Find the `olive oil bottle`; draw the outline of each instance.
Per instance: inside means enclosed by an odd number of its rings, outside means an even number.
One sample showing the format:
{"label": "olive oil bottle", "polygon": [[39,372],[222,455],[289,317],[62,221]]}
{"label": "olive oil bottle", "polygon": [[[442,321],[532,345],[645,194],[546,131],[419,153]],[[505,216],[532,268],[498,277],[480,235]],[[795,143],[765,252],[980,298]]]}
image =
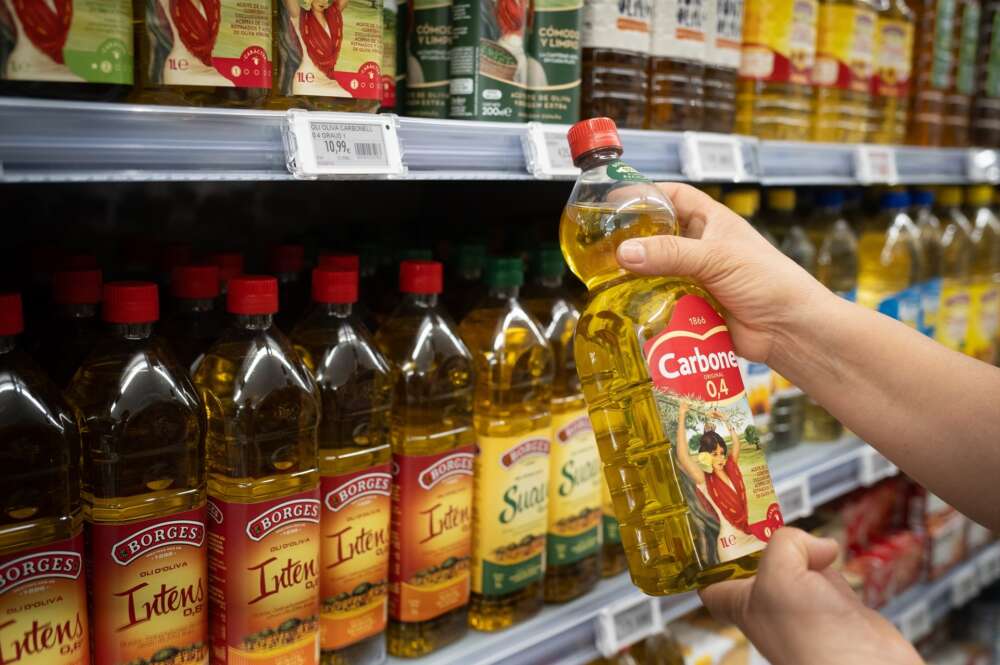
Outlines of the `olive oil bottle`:
{"label": "olive oil bottle", "polygon": [[177,352],[178,358],[192,373],[209,347],[216,341],[222,332],[224,322],[219,302],[220,287],[219,270],[215,265],[185,265],[173,269],[170,285],[173,302],[172,312],[164,322],[163,333]]}
{"label": "olive oil bottle", "polygon": [[879,213],[863,220],[859,241],[858,304],[877,310],[915,329],[919,327],[921,306],[919,286],[919,278],[922,273],[918,231],[906,211],[910,201],[906,192],[888,191],[882,195]]}
{"label": "olive oil bottle", "polygon": [[962,194],[960,187],[942,187],[937,192],[934,211],[941,223],[941,296],[934,339],[947,347],[965,353],[969,324],[970,294],[973,253],[971,224],[961,208]]}
{"label": "olive oil bottle", "polygon": [[543,606],[552,417],[551,406],[554,360],[552,350],[537,320],[523,307],[518,294],[524,280],[523,260],[505,257],[488,260],[485,277],[487,294],[460,324],[460,331],[475,360],[475,394],[474,417],[479,451],[475,460],[475,483],[473,518],[472,594],[469,619],[471,627],[485,631],[501,630],[533,616]]}
{"label": "olive oil bottle", "polygon": [[102,291],[102,274],[100,270],[74,270],[57,272],[52,277],[53,282],[51,315],[48,324],[38,333],[35,352],[48,376],[57,386],[64,388],[73,376],[93,347],[99,335],[100,329],[98,314]]}
{"label": "olive oil bottle", "polygon": [[967,340],[967,353],[985,362],[996,364],[1000,361],[998,333],[1000,335],[1000,221],[992,210],[993,188],[988,185],[974,185],[965,190],[965,212],[972,226],[973,259],[972,264],[972,282],[970,288],[970,325]]}
{"label": "olive oil bottle", "polygon": [[[149,662],[168,649],[179,661],[208,663],[208,587],[206,522],[205,425],[203,410],[185,369],[152,330],[159,317],[158,288],[150,282],[115,282],[104,285],[102,315],[107,329],[65,391],[80,424],[82,440],[82,497],[88,532],[90,603],[95,663]],[[160,594],[174,588],[175,602],[165,602]]]}
{"label": "olive oil bottle", "polygon": [[930,190],[921,190],[911,191],[910,198],[912,206],[911,215],[917,230],[922,272],[918,280],[920,285],[921,313],[919,328],[927,336],[935,339],[941,296],[943,257],[943,231],[941,223],[933,210],[934,194]]}
{"label": "olive oil bottle", "polygon": [[459,322],[476,305],[483,292],[483,271],[487,254],[485,245],[478,243],[464,243],[456,246],[450,267],[452,272],[446,299],[449,313]]}
{"label": "olive oil bottle", "polygon": [[315,381],[299,360],[289,341],[272,321],[278,309],[278,283],[274,277],[243,275],[230,279],[226,305],[230,316],[229,326],[207,352],[195,371],[194,382],[205,406],[208,425],[207,447],[209,500],[210,584],[214,662],[250,662],[268,657],[308,665],[315,665],[319,651],[320,523],[321,516],[318,481],[317,439],[321,404]]}
{"label": "olive oil bottle", "polygon": [[439,303],[443,282],[441,263],[423,260],[406,260],[400,265],[399,284],[403,299],[377,332],[376,343],[394,367],[390,433],[394,468],[390,585],[389,653],[395,656],[412,657],[427,654],[461,638],[467,632],[471,561],[473,466],[476,439],[472,416],[473,358]]}
{"label": "olive oil bottle", "polygon": [[578,597],[591,589],[600,578],[600,559],[602,530],[601,487],[604,482],[595,440],[576,370],[573,340],[580,312],[563,282],[566,271],[564,260],[557,246],[542,246],[533,256],[533,282],[525,288],[525,305],[538,322],[553,352],[554,366],[551,409],[553,422],[551,439],[548,526],[544,593],[546,602],[563,602]]}
{"label": "olive oil bottle", "polygon": [[327,665],[367,665],[382,662],[386,655],[385,634],[388,607],[391,462],[389,422],[392,393],[392,372],[387,360],[376,348],[373,338],[353,310],[358,294],[358,271],[329,271],[317,269],[312,272],[312,309],[293,331],[290,339],[319,388],[322,408],[319,435],[319,460],[322,505],[321,592],[321,662]]}

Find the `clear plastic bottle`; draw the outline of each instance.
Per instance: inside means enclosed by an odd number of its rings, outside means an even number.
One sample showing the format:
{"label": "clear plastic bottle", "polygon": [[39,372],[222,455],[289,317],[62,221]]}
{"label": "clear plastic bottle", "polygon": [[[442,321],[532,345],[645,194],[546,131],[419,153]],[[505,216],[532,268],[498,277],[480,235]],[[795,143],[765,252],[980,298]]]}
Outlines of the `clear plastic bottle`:
{"label": "clear plastic bottle", "polygon": [[712,132],[729,133],[734,132],[736,113],[737,85],[741,54],[744,0],[707,0],[706,6],[708,13],[706,24],[706,57],[704,79],[704,120],[701,129]]}
{"label": "clear plastic bottle", "polygon": [[753,421],[730,335],[710,295],[692,281],[675,277],[640,277],[622,270],[615,257],[616,246],[628,238],[680,232],[673,206],[653,184],[621,160],[622,149],[613,121],[602,117],[579,123],[570,130],[570,146],[576,165],[583,169],[561,219],[561,246],[570,268],[587,284],[591,296],[578,325],[574,344],[577,366],[619,523],[633,582],[646,593],[659,595],[690,590],[713,582],[752,574],[767,540],[782,521],[763,451],[745,437]]}
{"label": "clear plastic bottle", "polygon": [[358,271],[330,271],[319,269],[312,272],[312,309],[291,333],[291,341],[319,388],[322,407],[319,437],[319,457],[322,509],[321,583],[321,662],[327,665],[371,665],[384,661],[389,582],[391,493],[391,450],[389,432],[393,380],[391,367],[358,317],[352,312],[358,296]]}
{"label": "clear plastic bottle", "polygon": [[90,352],[99,336],[98,310],[102,292],[102,274],[100,270],[59,271],[53,274],[52,307],[49,322],[36,334],[36,341],[33,345],[34,353],[48,376],[60,389],[65,387]]}
{"label": "clear plastic bottle", "polygon": [[926,335],[935,339],[941,296],[943,261],[943,231],[941,222],[933,211],[934,195],[931,190],[919,189],[910,192],[911,216],[917,228],[919,245],[921,254],[921,273],[919,280],[921,303],[921,316],[919,328]]}
{"label": "clear plastic bottle", "polygon": [[[324,253],[319,256],[318,265],[319,269],[331,271],[345,271],[359,273],[359,297],[365,294],[363,289],[375,287],[372,279],[373,273],[369,273],[367,280],[362,276],[363,268],[359,255],[343,253]],[[372,310],[362,299],[352,305],[352,311],[364,324],[370,332],[374,332],[376,328],[376,321]]]}
{"label": "clear plastic bottle", "polygon": [[[206,522],[205,421],[201,405],[186,371],[152,330],[159,317],[157,286],[148,282],[113,282],[104,285],[102,315],[107,329],[65,392],[76,414],[82,437],[82,497],[87,528],[92,643],[95,663],[153,660],[163,649],[175,649],[178,659],[202,663],[208,662],[208,586]],[[175,588],[175,601],[167,604],[157,594]]]}
{"label": "clear plastic bottle", "polygon": [[552,417],[551,406],[553,376],[555,365],[552,350],[536,319],[523,307],[518,294],[524,278],[523,261],[518,257],[490,258],[485,272],[486,295],[458,327],[475,360],[475,392],[474,415],[479,451],[475,461],[472,587],[469,620],[473,629],[493,631],[512,626],[536,614],[543,606]]}
{"label": "clear plastic bottle", "polygon": [[976,84],[971,117],[971,144],[978,146],[992,148],[1000,147],[1000,17],[1000,3],[995,0],[985,0],[980,23],[978,47],[976,61]]}
{"label": "clear plastic bottle", "polygon": [[[84,560],[85,552],[80,494],[80,441],[76,420],[55,386],[20,347],[18,337],[24,329],[21,299],[15,292],[0,294],[0,381],[10,388],[0,393],[0,512],[0,564],[6,572],[4,580],[17,582],[0,595],[0,609],[11,638],[4,646],[4,656],[9,662],[54,663],[61,665],[86,665],[91,662]],[[24,562],[36,564],[29,569]]]}
{"label": "clear plastic bottle", "polygon": [[566,266],[559,248],[553,245],[540,247],[533,256],[533,281],[524,288],[524,305],[538,322],[553,352],[554,366],[551,409],[552,417],[546,568],[544,584],[546,602],[564,602],[580,596],[594,587],[601,575],[601,485],[605,484],[592,426],[590,422],[576,369],[573,341],[579,310],[570,291],[564,285]]}
{"label": "clear plastic bottle", "polygon": [[943,187],[938,190],[935,205],[935,212],[942,225],[941,239],[942,247],[942,277],[941,296],[935,338],[938,342],[956,351],[965,352],[969,325],[970,292],[973,252],[971,224],[961,208],[962,192],[960,187]]}
{"label": "clear plastic bottle", "polygon": [[182,365],[193,373],[197,364],[209,348],[221,335],[224,325],[223,315],[219,305],[220,284],[219,269],[214,265],[188,265],[174,268],[171,281],[171,294],[174,300],[171,314],[162,325],[162,333],[170,343]]}
{"label": "clear plastic bottle", "polygon": [[945,97],[948,90],[952,88],[955,76],[954,37],[957,15],[956,0],[912,0],[909,4],[915,15],[915,31],[913,53],[911,104],[907,136],[907,143],[923,146],[942,146],[945,115]]}
{"label": "clear plastic bottle", "polygon": [[951,85],[945,97],[942,142],[943,146],[962,147],[969,145],[970,131],[970,115],[972,108],[972,99],[976,85],[976,57],[979,37],[981,9],[980,0],[956,0],[957,4],[953,48],[954,74]]}
{"label": "clear plastic bottle", "polygon": [[275,318],[276,325],[283,330],[291,330],[293,326],[302,316],[308,302],[309,286],[305,273],[305,247],[300,244],[280,244],[272,247],[268,265],[269,272],[277,277],[279,286],[279,311]]}
{"label": "clear plastic bottle", "polygon": [[476,440],[473,422],[473,359],[454,326],[438,304],[443,284],[441,263],[416,260],[401,263],[398,282],[404,298],[375,335],[379,347],[395,368],[391,422],[392,461],[397,468],[393,490],[392,538],[390,579],[389,652],[396,657],[423,656],[462,638],[467,632],[471,557],[473,473]]}
{"label": "clear plastic bottle", "polygon": [[998,339],[1000,332],[1000,222],[991,208],[993,197],[993,188],[988,185],[973,185],[965,191],[965,212],[972,226],[973,259],[970,292],[970,302],[969,329],[966,352],[975,358],[994,364],[1000,362]]}
{"label": "clear plastic bottle", "polygon": [[880,0],[876,27],[874,65],[871,88],[872,106],[872,117],[866,140],[872,143],[901,144],[905,141],[908,117],[910,79],[912,70],[915,19],[913,13],[903,0]]}
{"label": "clear plastic bottle", "polygon": [[755,189],[738,189],[725,194],[721,199],[726,206],[748,221],[759,233],[773,245],[777,246],[777,241],[773,235],[761,222],[758,216],[760,205],[760,191]]}
{"label": "clear plastic bottle", "polygon": [[478,302],[482,295],[484,287],[482,279],[487,253],[485,244],[469,243],[457,245],[454,251],[453,268],[446,299],[449,312],[456,321],[460,321]]}
{"label": "clear plastic bottle", "polygon": [[318,481],[317,435],[320,418],[320,400],[316,384],[283,333],[272,323],[278,308],[278,285],[275,277],[243,275],[231,278],[227,294],[228,327],[206,353],[195,372],[194,381],[205,406],[208,425],[207,454],[209,477],[209,525],[213,651],[222,650],[229,662],[242,662],[276,656],[291,662],[315,665],[319,648],[320,522],[321,516]]}
{"label": "clear plastic bottle", "polygon": [[685,3],[674,0],[659,0],[652,4],[651,56],[649,62],[649,93],[646,128],[658,130],[698,130],[702,128],[704,113],[704,79],[706,55],[706,39],[708,13],[703,0]]}

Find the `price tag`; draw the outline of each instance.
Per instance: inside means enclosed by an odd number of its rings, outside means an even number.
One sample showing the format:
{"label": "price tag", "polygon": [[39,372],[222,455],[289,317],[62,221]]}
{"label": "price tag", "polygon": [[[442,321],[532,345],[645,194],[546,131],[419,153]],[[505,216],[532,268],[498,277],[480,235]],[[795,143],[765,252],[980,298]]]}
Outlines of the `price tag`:
{"label": "price tag", "polygon": [[776,489],[779,504],[781,508],[783,518],[786,523],[811,515],[813,511],[813,507],[807,477],[801,477],[791,481],[780,483]]}
{"label": "price tag", "polygon": [[1000,578],[1000,544],[995,544],[990,546],[980,554],[977,560],[977,569],[980,585],[984,587],[991,584]]}
{"label": "price tag", "polygon": [[909,608],[900,617],[898,626],[901,632],[906,639],[911,642],[916,642],[931,632],[933,626],[929,610],[926,601],[921,601]]}
{"label": "price tag", "polygon": [[981,587],[977,569],[975,565],[967,565],[960,569],[953,575],[951,583],[951,602],[953,607],[960,607],[966,604],[978,595]]}
{"label": "price tag", "polygon": [[997,151],[991,150],[971,149],[966,152],[966,176],[973,183],[995,183],[1000,182],[1000,156]]}
{"label": "price tag", "polygon": [[567,138],[568,126],[558,125],[546,125],[536,122],[529,122],[525,133],[521,138],[528,172],[535,177],[541,179],[549,179],[559,177],[575,177],[580,174],[580,169],[574,166]]}
{"label": "price tag", "polygon": [[874,448],[867,447],[862,454],[860,472],[860,481],[865,486],[870,486],[886,478],[896,475],[898,472],[898,468]]}
{"label": "price tag", "polygon": [[310,112],[294,109],[288,112],[285,134],[286,162],[290,172],[297,177],[306,178],[325,176],[367,177],[372,176],[401,176],[405,174],[397,131],[397,118],[392,115],[371,115],[340,113]]}
{"label": "price tag", "polygon": [[630,646],[664,629],[659,603],[655,598],[642,597],[626,599],[601,610],[596,619],[596,647],[604,657],[609,658]]}
{"label": "price tag", "polygon": [[750,179],[744,163],[742,147],[744,139],[731,135],[697,132],[684,132],[681,147],[681,164],[684,175],[691,181],[717,181],[740,182]]}
{"label": "price tag", "polygon": [[861,145],[856,148],[854,153],[855,171],[855,177],[861,184],[893,184],[897,182],[898,175],[895,150],[889,146]]}

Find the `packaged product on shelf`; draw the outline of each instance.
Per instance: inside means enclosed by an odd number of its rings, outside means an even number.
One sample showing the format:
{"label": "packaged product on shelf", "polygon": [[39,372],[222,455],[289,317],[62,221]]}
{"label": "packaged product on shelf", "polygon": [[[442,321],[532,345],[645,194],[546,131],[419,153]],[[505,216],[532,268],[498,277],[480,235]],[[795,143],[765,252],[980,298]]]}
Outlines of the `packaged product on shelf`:
{"label": "packaged product on shelf", "polygon": [[925,189],[911,192],[912,215],[918,234],[918,240],[921,257],[921,273],[918,278],[921,302],[921,311],[919,329],[927,336],[935,338],[941,299],[943,260],[943,240],[941,223],[933,211],[934,193]]}
{"label": "packaged product on shelf", "polygon": [[610,493],[609,484],[602,474],[601,491],[602,524],[601,571],[602,577],[611,577],[619,574],[627,569],[627,563],[618,522],[616,517],[613,500]]}
{"label": "packaged product on shelf", "polygon": [[304,107],[317,110],[371,112],[378,110],[383,86],[381,67],[383,56],[383,0],[273,0],[275,80],[267,105],[271,108]]}
{"label": "packaged product on shelf", "polygon": [[452,11],[452,0],[407,0],[406,39],[406,92],[404,106],[405,115],[429,118],[447,118],[449,113],[449,51],[452,41],[450,18]]}
{"label": "packaged product on shelf", "polygon": [[957,0],[913,0],[909,5],[915,15],[915,31],[913,53],[911,103],[907,136],[907,143],[924,146],[941,146],[944,139],[943,133],[945,117],[945,95],[955,82],[955,31],[957,16]]}
{"label": "packaged product on shelf", "polygon": [[900,191],[889,191],[882,194],[879,212],[862,220],[858,248],[858,303],[894,318],[917,330],[920,324],[921,300],[919,277],[923,270],[917,228],[906,212],[909,202],[908,194]]}
{"label": "packaged product on shelf", "polygon": [[968,552],[972,552],[988,544],[994,540],[996,536],[990,529],[969,519],[966,534],[966,547]]}
{"label": "packaged product on shelf", "polygon": [[61,98],[107,101],[125,98],[133,81],[132,7],[129,0],[94,0],[74,3],[70,0],[48,3],[41,0],[3,0],[0,8],[0,95]]}
{"label": "packaged product on shelf", "polygon": [[737,99],[736,132],[768,139],[808,140],[811,134],[812,85],[811,80],[816,54],[817,25],[819,9],[817,0],[745,0],[743,40]]}
{"label": "packaged product on shelf", "polygon": [[528,0],[453,0],[451,28],[451,41],[449,73],[450,85],[450,100],[449,117],[455,119],[524,122],[527,117],[528,60],[525,52]]}
{"label": "packaged product on shelf", "polygon": [[22,349],[19,338],[24,328],[20,294],[0,293],[0,373],[13,389],[4,391],[0,400],[0,442],[5,453],[0,475],[0,501],[6,509],[0,531],[0,568],[5,582],[0,604],[6,630],[14,636],[3,654],[10,662],[51,663],[59,665],[89,665],[91,661],[83,523],[80,496],[80,437],[75,416],[59,394],[59,390]]}
{"label": "packaged product on shelf", "polygon": [[52,276],[52,305],[45,324],[36,332],[34,343],[30,345],[32,354],[45,371],[47,376],[60,388],[64,388],[89,354],[99,336],[98,310],[102,294],[102,272],[96,269],[55,272]]}
{"label": "packaged product on shelf", "polygon": [[966,530],[969,520],[963,515],[931,493],[926,491],[926,500],[922,525],[927,541],[927,577],[931,580],[939,578],[964,559],[966,555]]}
{"label": "packaged product on shelf", "polygon": [[531,0],[531,6],[528,16],[529,24],[527,30],[527,73],[528,95],[527,119],[542,122],[569,124],[576,122],[580,115],[581,55],[581,27],[583,0]]}
{"label": "packaged product on shelf", "polygon": [[518,299],[524,271],[521,258],[491,258],[486,265],[485,281],[488,292],[458,327],[475,360],[475,419],[479,450],[475,460],[475,483],[473,518],[472,594],[469,619],[471,627],[488,632],[505,628],[528,618],[541,609],[543,603],[552,427],[551,396],[555,364],[552,350],[538,322]]}
{"label": "packaged product on shelf", "polygon": [[278,285],[275,277],[243,275],[230,279],[227,297],[230,325],[205,354],[194,373],[194,382],[207,408],[208,427],[210,582],[213,663],[248,662],[270,658],[310,664],[318,663],[321,514],[317,451],[317,439],[321,404],[317,385],[286,337],[272,322],[278,307]]}
{"label": "packaged product on shelf", "polygon": [[812,72],[814,95],[812,126],[812,139],[817,141],[836,142],[862,142],[867,133],[876,30],[876,11],[872,0],[820,0],[816,59]]}
{"label": "packaged product on shelf", "polygon": [[290,334],[292,343],[320,389],[321,410],[319,437],[319,459],[321,494],[320,605],[320,632],[323,660],[342,661],[358,665],[378,664],[384,659],[389,584],[391,492],[390,410],[393,384],[392,368],[376,347],[371,335],[352,310],[358,294],[358,271],[329,271],[318,269],[312,272],[312,309]]}
{"label": "packaged product on shelf", "polygon": [[220,335],[224,325],[223,315],[218,300],[220,292],[219,269],[213,265],[187,265],[174,269],[170,287],[173,298],[172,310],[163,323],[162,334],[170,343],[181,363],[193,373],[204,354]]}
{"label": "packaged product on shelf", "polygon": [[[683,647],[672,634],[669,627],[665,626],[663,630],[634,645],[630,650],[634,655],[638,665],[684,665]],[[733,663],[729,665],[737,665]]]}
{"label": "packaged product on shelf", "polygon": [[941,254],[942,273],[941,294],[935,331],[935,340],[953,350],[966,352],[966,343],[969,327],[970,293],[973,252],[971,224],[961,208],[962,194],[960,187],[943,187],[938,190],[934,210],[942,225],[941,238],[942,245]]}
{"label": "packaged product on shelf", "polygon": [[309,299],[309,283],[305,274],[305,247],[300,244],[278,244],[271,248],[268,263],[268,272],[277,277],[279,288],[279,311],[275,318],[276,325],[283,330],[290,330],[303,314]]}
{"label": "packaged product on shelf", "polygon": [[[382,21],[381,91],[380,95],[380,108],[387,111],[394,111],[397,106],[397,90],[400,73],[398,69],[398,52],[399,22],[406,20],[400,13],[400,0],[383,0]],[[402,6],[406,12],[405,1]]]}
{"label": "packaged product on shelf", "polygon": [[1000,333],[1000,221],[991,209],[993,190],[990,185],[978,185],[967,188],[965,198],[965,212],[972,226],[973,255],[970,294],[969,326],[966,353],[985,362],[995,364],[999,363]]}
{"label": "packaged product on shelf", "polygon": [[561,602],[573,599],[591,590],[601,576],[600,556],[602,530],[601,485],[605,483],[592,425],[589,418],[576,369],[573,341],[579,310],[563,281],[567,269],[558,246],[540,247],[533,256],[534,280],[525,289],[525,305],[538,322],[553,351],[554,363],[551,410],[552,414],[548,516],[546,544],[545,601]]}
{"label": "packaged product on shelf", "polygon": [[404,295],[400,303],[375,336],[380,349],[395,367],[391,425],[394,472],[391,541],[389,651],[393,656],[412,657],[428,654],[460,638],[466,633],[470,584],[473,472],[476,443],[472,412],[473,388],[473,358],[439,303],[442,286],[442,266],[435,261],[407,260],[399,268],[399,286]]}
{"label": "packaged product on shelf", "polygon": [[880,0],[876,25],[873,74],[871,81],[872,116],[866,140],[873,143],[902,144],[905,140],[907,127],[910,85],[914,38],[914,15],[904,0]]}
{"label": "packaged product on shelf", "polygon": [[[173,649],[186,662],[206,664],[209,658],[208,634],[209,584],[206,527],[206,442],[202,406],[186,372],[152,330],[159,317],[157,286],[147,282],[117,282],[104,285],[102,312],[105,332],[67,388],[66,395],[80,423],[83,448],[81,479],[88,533],[87,544],[93,656],[95,664],[151,661],[164,649]],[[165,606],[160,589],[175,589],[176,601]]]}
{"label": "packaged product on shelf", "polygon": [[737,629],[731,626],[722,626],[706,618],[696,617],[674,621],[669,625],[670,632],[679,645],[685,663],[696,663],[700,665],[746,665],[746,656],[742,655],[742,648],[746,646],[747,640]]}
{"label": "packaged product on shelf", "polygon": [[715,0],[660,0],[652,4],[652,33],[649,66],[649,89],[646,128],[660,130],[700,130],[703,123],[704,78],[706,55],[706,39],[708,12],[705,5]]}
{"label": "packaged product on shelf", "polygon": [[978,49],[976,60],[976,78],[971,121],[971,144],[991,148],[1000,147],[1000,3],[993,1],[983,3],[979,32]]}
{"label": "packaged product on shelf", "polygon": [[707,10],[706,29],[706,51],[703,106],[704,120],[701,128],[711,132],[730,133],[734,131],[736,112],[737,84],[741,55],[744,4],[743,0],[707,0],[705,6]]}
{"label": "packaged product on shelf", "polygon": [[273,58],[272,4],[271,0],[208,0],[203,4],[188,0],[134,0],[135,41],[138,52],[136,82],[131,99],[137,102],[178,105],[256,107],[263,105],[271,91]]}
{"label": "packaged product on shelf", "polygon": [[640,128],[644,125],[650,91],[648,73],[651,44],[652,0],[584,0],[581,32],[582,57],[581,118],[608,116],[623,127]]}
{"label": "packaged product on shelf", "polygon": [[953,48],[954,75],[951,87],[945,97],[944,114],[944,126],[942,130],[942,146],[963,147],[969,145],[969,128],[972,97],[975,91],[976,77],[976,60],[981,10],[980,0],[956,0],[955,34]]}
{"label": "packaged product on shelf", "polygon": [[[637,277],[619,267],[614,248],[628,238],[680,232],[673,206],[648,180],[621,160],[622,149],[614,123],[605,117],[575,124],[568,135],[574,160],[583,172],[563,213],[560,228],[561,247],[571,269],[587,284],[591,296],[579,323],[574,344],[578,370],[625,543],[642,543],[642,550],[626,548],[633,583],[648,594],[661,595],[699,588],[722,575],[741,578],[755,572],[760,552],[783,521],[762,447],[747,434],[754,422],[729,332],[707,293],[694,283],[672,277]],[[653,494],[660,497],[653,513],[646,497]],[[628,191],[627,203],[615,203],[624,188]],[[644,341],[639,356],[639,330]]]}

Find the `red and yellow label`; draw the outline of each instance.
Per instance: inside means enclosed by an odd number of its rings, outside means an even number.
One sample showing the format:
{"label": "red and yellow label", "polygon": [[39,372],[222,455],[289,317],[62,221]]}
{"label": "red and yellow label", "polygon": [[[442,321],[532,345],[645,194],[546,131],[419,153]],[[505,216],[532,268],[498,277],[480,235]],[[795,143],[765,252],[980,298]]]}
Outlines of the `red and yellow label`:
{"label": "red and yellow label", "polygon": [[208,595],[206,549],[205,507],[124,525],[95,523],[88,526],[92,606],[94,665],[118,665],[137,662],[208,663],[207,638]]}
{"label": "red and yellow label", "polygon": [[968,333],[966,343],[966,354],[991,364],[996,362],[997,354],[998,331],[1000,331],[1000,287],[987,279],[981,279],[973,282],[969,290],[970,302],[968,326]]}
{"label": "red and yellow label", "polygon": [[872,91],[874,95],[902,98],[908,96],[912,67],[911,57],[914,37],[914,28],[911,22],[899,19],[879,16],[877,20],[874,67],[872,82]]}
{"label": "red and yellow label", "polygon": [[751,0],[745,4],[743,42],[739,75],[743,78],[779,83],[809,84],[815,59],[818,9],[817,0]]}
{"label": "red and yellow label", "polygon": [[869,92],[871,83],[876,27],[876,13],[872,8],[858,6],[826,3],[820,7],[816,60],[813,72],[813,83],[819,86],[846,89],[862,92]]}
{"label": "red and yellow label", "polygon": [[391,500],[391,466],[386,464],[347,474],[322,477],[321,484],[323,504],[321,528],[323,537],[321,548],[321,645],[323,650],[337,650],[379,633],[385,628],[387,617]]}
{"label": "red and yellow label", "polygon": [[0,665],[89,665],[90,659],[86,588],[84,572],[83,536],[79,536],[20,551],[0,558]]}
{"label": "red and yellow label", "polygon": [[467,604],[469,599],[474,451],[471,445],[435,455],[421,456],[394,455],[393,470],[396,480],[392,492],[392,553],[390,603],[390,613],[395,620],[406,622],[426,621]]}
{"label": "red and yellow label", "polygon": [[293,495],[252,504],[231,503],[212,497],[209,501],[209,541],[210,597],[212,605],[212,663],[216,665],[313,665],[319,662],[319,607],[320,497],[318,487]]}

